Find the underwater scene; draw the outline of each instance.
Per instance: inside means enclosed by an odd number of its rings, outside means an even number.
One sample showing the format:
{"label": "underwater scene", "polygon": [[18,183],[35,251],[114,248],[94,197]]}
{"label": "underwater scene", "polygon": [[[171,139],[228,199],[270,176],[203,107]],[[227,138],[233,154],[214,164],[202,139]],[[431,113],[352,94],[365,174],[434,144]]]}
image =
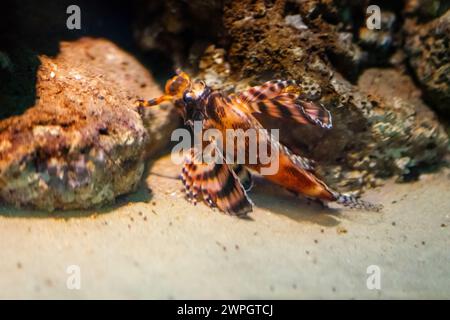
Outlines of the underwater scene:
{"label": "underwater scene", "polygon": [[[198,300],[401,299],[450,299],[450,0],[203,0],[55,1],[7,0],[0,12],[0,294],[0,299],[125,299]],[[230,314],[273,316],[272,304],[263,308],[223,309]],[[212,311],[182,304],[176,315],[208,317]]]}

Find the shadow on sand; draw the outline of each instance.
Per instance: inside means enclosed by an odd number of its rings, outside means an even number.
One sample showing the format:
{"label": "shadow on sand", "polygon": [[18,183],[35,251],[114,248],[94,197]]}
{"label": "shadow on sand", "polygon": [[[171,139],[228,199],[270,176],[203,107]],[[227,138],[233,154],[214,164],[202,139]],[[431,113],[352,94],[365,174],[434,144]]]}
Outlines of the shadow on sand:
{"label": "shadow on sand", "polygon": [[261,178],[256,178],[254,187],[249,193],[256,207],[262,208],[268,210],[273,213],[283,215],[297,222],[302,223],[306,222],[320,225],[326,227],[333,227],[339,225],[340,221],[338,219],[340,212],[338,209],[334,209],[328,208],[310,200],[296,196],[293,194],[276,185]]}

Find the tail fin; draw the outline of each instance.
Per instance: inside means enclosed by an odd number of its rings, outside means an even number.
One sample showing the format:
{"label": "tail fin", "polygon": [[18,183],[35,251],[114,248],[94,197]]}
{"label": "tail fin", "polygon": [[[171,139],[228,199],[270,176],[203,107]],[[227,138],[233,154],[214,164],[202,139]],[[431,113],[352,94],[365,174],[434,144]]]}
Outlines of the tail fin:
{"label": "tail fin", "polygon": [[383,206],[380,204],[374,204],[355,197],[351,195],[338,193],[336,192],[335,194],[336,202],[346,207],[353,209],[359,209],[378,212],[382,210]]}

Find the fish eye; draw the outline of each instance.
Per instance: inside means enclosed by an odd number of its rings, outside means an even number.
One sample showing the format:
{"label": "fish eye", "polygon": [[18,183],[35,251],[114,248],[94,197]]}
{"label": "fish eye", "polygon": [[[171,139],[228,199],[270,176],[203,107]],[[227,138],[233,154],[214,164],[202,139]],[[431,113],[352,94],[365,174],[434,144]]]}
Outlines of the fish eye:
{"label": "fish eye", "polygon": [[188,91],[183,94],[183,99],[185,103],[189,104],[194,102],[194,97],[193,97],[191,92]]}

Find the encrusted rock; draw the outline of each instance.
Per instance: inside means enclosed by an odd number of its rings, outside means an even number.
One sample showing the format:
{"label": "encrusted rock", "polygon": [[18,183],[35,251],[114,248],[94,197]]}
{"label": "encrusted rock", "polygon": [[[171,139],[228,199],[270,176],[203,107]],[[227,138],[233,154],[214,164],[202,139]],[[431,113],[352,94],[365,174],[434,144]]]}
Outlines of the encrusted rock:
{"label": "encrusted rock", "polygon": [[[333,113],[334,127],[329,132],[313,126],[299,126],[289,120],[277,121],[259,118],[267,127],[281,128],[281,139],[295,151],[317,160],[319,164],[319,171],[330,184],[338,185],[342,189],[351,189],[380,184],[379,178],[395,175],[401,178],[414,176],[422,166],[428,166],[439,162],[446,152],[448,143],[447,135],[433,114],[419,98],[419,92],[410,79],[394,70],[369,70],[362,74],[358,87],[352,84],[338,73],[327,57],[331,45],[339,40],[339,33],[331,27],[316,28],[322,23],[315,21],[311,26],[306,23],[311,21],[305,18],[306,28],[292,26],[292,17],[286,22],[286,2],[280,1],[272,4],[261,1],[231,1],[225,6],[224,15],[225,26],[230,36],[229,60],[218,59],[214,64],[214,55],[225,56],[220,48],[209,48],[201,62],[201,71],[199,77],[206,78],[211,85],[228,90],[233,86],[239,90],[272,78],[288,78],[297,80],[307,96],[322,103]],[[375,82],[366,85],[373,77]],[[311,11],[319,10],[312,6]]]}
{"label": "encrusted rock", "polygon": [[427,100],[438,110],[450,116],[450,14],[450,10],[440,17],[424,24],[416,23],[416,20],[408,20],[404,27],[405,32],[407,33],[405,47],[409,60],[410,64],[414,71],[418,80],[425,90]]}
{"label": "encrusted rock", "polygon": [[367,93],[370,100],[377,101],[381,103],[373,121],[372,132],[377,142],[375,153],[383,160],[376,169],[380,172],[392,172],[398,175],[400,179],[416,176],[420,168],[436,164],[445,156],[448,146],[448,137],[433,111],[424,104],[421,91],[416,87],[409,76],[394,69],[367,69],[358,80],[358,87],[363,93]]}
{"label": "encrusted rock", "polygon": [[169,110],[139,112],[134,103],[137,97],[151,97],[161,93],[147,71],[132,57],[107,40],[85,38],[74,42],[62,42],[59,54],[54,58],[41,55],[37,77],[35,105],[19,116],[0,121],[0,200],[19,206],[30,206],[46,210],[61,209],[76,209],[102,205],[113,200],[116,196],[135,190],[143,173],[145,155],[156,152],[167,142],[169,133],[176,124]]}

